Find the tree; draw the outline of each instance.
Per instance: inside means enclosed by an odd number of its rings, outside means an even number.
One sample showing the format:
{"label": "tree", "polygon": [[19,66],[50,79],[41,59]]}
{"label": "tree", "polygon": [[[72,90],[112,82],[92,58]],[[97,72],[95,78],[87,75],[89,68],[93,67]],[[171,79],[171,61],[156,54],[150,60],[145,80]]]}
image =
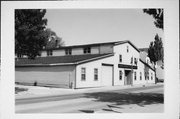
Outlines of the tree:
{"label": "tree", "polygon": [[154,20],[155,19],[154,23],[156,27],[162,29],[162,31],[164,27],[163,26],[163,9],[143,9],[143,12],[153,16]]}
{"label": "tree", "polygon": [[156,76],[156,69],[155,65],[157,61],[161,60],[164,61],[163,59],[164,57],[164,53],[163,44],[161,38],[157,35],[159,34],[156,34],[155,39],[155,41],[150,43],[150,45],[148,51],[148,56],[150,59],[152,63],[153,61],[154,65],[155,73],[155,78]]}
{"label": "tree", "polygon": [[48,29],[45,30],[47,37],[47,42],[45,48],[46,49],[51,49],[60,47],[64,45],[64,41],[63,43],[62,38],[58,37],[55,32],[48,28]]}
{"label": "tree", "polygon": [[45,9],[16,9],[15,12],[15,52],[19,58],[24,55],[25,55],[30,59],[34,59],[36,56],[40,55],[40,50],[42,50],[43,46],[47,45],[46,44],[46,40],[45,40],[47,36],[45,33],[45,28],[47,23],[47,19],[44,18],[46,11]]}

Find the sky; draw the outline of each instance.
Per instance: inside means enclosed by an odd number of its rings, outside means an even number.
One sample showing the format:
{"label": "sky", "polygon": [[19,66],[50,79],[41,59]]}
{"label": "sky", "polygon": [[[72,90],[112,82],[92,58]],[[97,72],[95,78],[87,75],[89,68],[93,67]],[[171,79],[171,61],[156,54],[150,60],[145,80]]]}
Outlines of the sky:
{"label": "sky", "polygon": [[155,27],[154,22],[153,24],[154,20],[150,15],[143,13],[142,9],[47,9],[47,11],[45,17],[48,21],[47,23],[47,27],[56,32],[57,35],[62,38],[62,39],[65,43],[66,46],[73,45],[77,45],[95,43],[99,43],[117,41],[130,40],[136,47],[141,48],[149,47],[150,42],[153,41],[156,34],[158,32],[159,36],[163,37],[163,32],[162,30]]}

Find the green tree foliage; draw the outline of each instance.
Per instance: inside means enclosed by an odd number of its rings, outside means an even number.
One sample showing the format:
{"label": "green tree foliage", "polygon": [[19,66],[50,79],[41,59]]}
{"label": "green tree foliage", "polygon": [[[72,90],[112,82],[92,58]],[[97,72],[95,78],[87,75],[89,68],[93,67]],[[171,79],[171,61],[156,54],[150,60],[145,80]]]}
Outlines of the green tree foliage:
{"label": "green tree foliage", "polygon": [[40,49],[41,51],[44,45],[45,47],[47,35],[45,33],[45,28],[47,23],[47,19],[44,19],[44,14],[45,16],[46,10],[44,9],[16,9],[15,12],[15,52],[19,58],[20,57],[23,55],[26,55],[29,59],[33,59],[37,56],[40,55]]}
{"label": "green tree foliage", "polygon": [[155,19],[154,23],[157,28],[163,29],[164,28],[163,25],[163,9],[143,9],[143,12],[153,16],[154,20]]}
{"label": "green tree foliage", "polygon": [[64,41],[63,43],[62,38],[58,37],[55,32],[48,28],[48,29],[45,30],[47,37],[47,42],[45,48],[48,49],[58,48],[64,45]]}

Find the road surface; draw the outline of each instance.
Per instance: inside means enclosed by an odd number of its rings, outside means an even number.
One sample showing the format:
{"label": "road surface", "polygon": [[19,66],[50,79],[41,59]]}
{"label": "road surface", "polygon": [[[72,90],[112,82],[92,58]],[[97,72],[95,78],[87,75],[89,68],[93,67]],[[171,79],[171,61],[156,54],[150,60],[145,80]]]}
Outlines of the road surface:
{"label": "road surface", "polygon": [[151,86],[149,87],[142,87],[125,89],[117,90],[105,91],[86,93],[75,94],[65,95],[56,95],[52,96],[40,97],[24,99],[16,99],[16,113],[114,113],[133,112],[131,113],[140,112],[163,112],[163,105],[164,101],[163,90],[163,86]]}

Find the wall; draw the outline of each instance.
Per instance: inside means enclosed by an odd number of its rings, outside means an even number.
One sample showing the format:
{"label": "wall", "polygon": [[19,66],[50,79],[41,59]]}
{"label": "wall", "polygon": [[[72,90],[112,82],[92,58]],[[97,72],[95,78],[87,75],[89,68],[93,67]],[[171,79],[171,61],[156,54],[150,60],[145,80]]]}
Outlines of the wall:
{"label": "wall", "polygon": [[[134,80],[134,72],[132,76],[133,78],[133,84],[135,85],[139,84],[154,83],[154,77],[153,79],[153,80],[146,81],[144,76],[145,66],[142,62],[139,61],[140,55],[139,57],[139,52],[133,48],[130,44],[126,43],[125,44],[114,46],[114,56],[109,57],[86,63],[78,65],[76,68],[76,79],[77,83],[76,84],[76,88],[91,87],[95,87],[102,86],[102,81],[103,79],[101,78],[103,74],[101,73],[102,71],[102,63],[109,64],[113,64],[114,70],[113,74],[114,78],[114,85],[124,85],[124,82],[125,70],[131,70],[131,68],[120,68],[119,69],[118,64],[122,64],[131,65],[131,58],[132,56],[137,58],[138,62],[137,63],[137,67],[139,68],[132,70],[136,72],[136,80]],[[81,68],[86,68],[86,81],[81,81]],[[99,72],[99,79],[98,81],[94,81],[94,68],[98,68]],[[122,76],[123,77],[122,80],[119,80],[119,73],[120,69],[123,73]],[[122,58],[122,62],[119,62],[119,54],[122,54],[123,60]],[[154,73],[150,68],[149,73],[149,74],[153,73],[153,77],[154,75]],[[140,80],[140,72],[142,72],[142,80]],[[129,52],[127,52],[127,45],[129,48]],[[133,64],[135,65],[134,62]]]}
{"label": "wall", "polygon": [[64,56],[65,54],[65,50],[63,49],[59,50],[53,50],[53,56]]}
{"label": "wall", "polygon": [[25,83],[33,84],[36,80],[38,84],[42,85],[46,85],[58,87],[69,87],[69,82],[73,82],[75,79],[75,66],[53,66],[49,67],[23,67],[15,68],[15,80],[16,82]]}
{"label": "wall", "polygon": [[[111,64],[113,64],[114,60],[113,62],[113,56],[112,56],[110,57],[109,57],[93,61],[86,63],[82,63],[84,64],[77,65],[76,70],[76,88],[92,87],[97,87],[102,86],[102,81],[103,79],[101,78],[103,74],[102,73],[102,63]],[[86,81],[82,81],[81,78],[81,68],[86,68]],[[98,79],[96,82],[94,79],[94,68],[98,68]]]}
{"label": "wall", "polygon": [[109,53],[113,53],[113,45],[109,44],[105,44],[107,45],[100,45],[99,50],[100,54]]}

